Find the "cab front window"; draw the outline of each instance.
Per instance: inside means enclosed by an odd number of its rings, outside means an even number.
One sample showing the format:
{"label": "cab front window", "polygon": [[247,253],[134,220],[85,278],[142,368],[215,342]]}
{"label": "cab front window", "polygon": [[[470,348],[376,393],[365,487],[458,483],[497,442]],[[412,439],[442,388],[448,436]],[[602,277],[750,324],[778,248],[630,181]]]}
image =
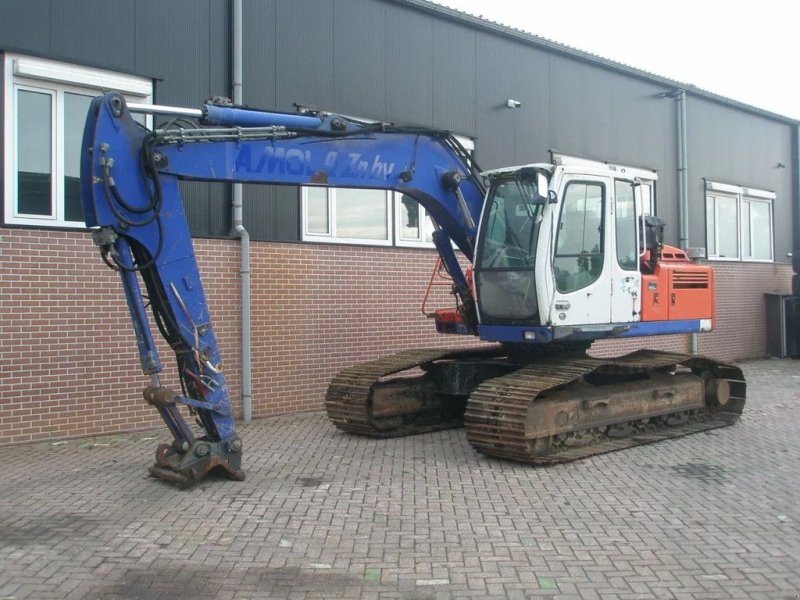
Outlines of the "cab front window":
{"label": "cab front window", "polygon": [[493,182],[484,219],[480,251],[476,267],[476,278],[479,304],[483,322],[521,322],[532,323],[538,314],[534,273],[536,250],[544,203],[531,181],[521,181],[518,177]]}
{"label": "cab front window", "polygon": [[534,267],[535,247],[541,218],[542,204],[532,204],[529,197],[515,180],[497,183],[490,198],[491,204],[481,256],[481,265],[483,269],[496,268],[530,268]]}

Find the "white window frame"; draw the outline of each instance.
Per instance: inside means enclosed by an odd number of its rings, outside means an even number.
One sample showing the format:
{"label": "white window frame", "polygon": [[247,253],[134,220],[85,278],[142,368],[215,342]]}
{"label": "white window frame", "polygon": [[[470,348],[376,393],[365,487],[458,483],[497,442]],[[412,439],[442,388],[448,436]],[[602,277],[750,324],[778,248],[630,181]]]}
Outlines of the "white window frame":
{"label": "white window frame", "polygon": [[395,244],[400,247],[435,248],[433,242],[426,241],[436,229],[431,217],[423,206],[419,205],[418,227],[419,235],[415,238],[404,238],[402,220],[404,215],[402,201],[403,195],[400,191],[393,194],[394,207],[395,229],[396,235]]}
{"label": "white window frame", "polygon": [[338,235],[336,221],[337,194],[346,193],[349,188],[326,188],[328,215],[328,233],[308,232],[308,193],[309,187],[302,187],[302,206],[303,240],[307,241],[346,244],[352,244],[382,246],[391,246],[393,242],[391,199],[392,192],[384,190],[373,190],[384,195],[387,238],[383,239],[350,237],[343,237]]}
{"label": "white window frame", "polygon": [[[94,97],[106,91],[115,90],[123,93],[128,101],[152,105],[152,80],[146,78],[121,74],[99,69],[79,66],[57,61],[14,54],[5,54],[3,58],[4,142],[4,220],[6,224],[52,227],[85,228],[84,222],[65,221],[64,160],[64,95],[68,93]],[[17,109],[17,95],[19,90],[48,94],[51,98],[51,213],[47,215],[34,215],[17,212],[18,204],[17,159],[16,150],[18,146]],[[152,117],[148,116],[145,122],[148,127],[152,127]]]}
{"label": "white window frame", "polygon": [[[706,236],[708,236],[708,203],[713,197],[714,203],[714,254],[709,250],[707,254],[709,260],[733,262],[751,262],[774,263],[774,228],[773,213],[776,196],[775,192],[706,180],[706,206],[704,216],[706,223]],[[736,201],[737,233],[737,257],[719,257],[719,237],[718,198],[727,198]],[[754,245],[754,238],[752,226],[752,217],[748,221],[751,225],[749,231],[745,231],[743,211],[748,210],[753,203],[760,203],[768,206],[769,222],[769,238],[770,258],[754,258],[752,254]],[[745,235],[749,235],[750,255],[745,255]]]}
{"label": "white window frame", "polygon": [[[738,197],[734,194],[726,192],[715,191],[714,193],[707,192],[706,197],[706,207],[704,215],[706,222],[706,244],[708,247],[708,203],[713,200],[714,204],[713,213],[714,211],[714,252],[709,248],[707,254],[708,259],[718,261],[736,262],[741,261],[742,250],[741,237],[740,233],[741,229],[741,218]],[[736,204],[736,218],[737,252],[736,256],[720,256],[719,251],[720,246],[719,241],[720,236],[719,219],[719,199],[733,200]]]}
{"label": "white window frame", "polygon": [[[742,241],[744,241],[744,236],[749,233],[750,256],[746,256],[744,252],[744,244],[742,244],[742,260],[750,262],[764,262],[769,263],[774,261],[773,203],[771,199],[759,198],[751,196],[743,196],[741,199],[740,217],[742,222]],[[756,258],[752,255],[755,244],[754,231],[752,225],[752,214],[749,219],[750,227],[750,232],[744,232],[744,219],[741,218],[745,210],[749,211],[752,204],[762,204],[767,206],[769,227],[768,233],[770,254],[769,258]]]}

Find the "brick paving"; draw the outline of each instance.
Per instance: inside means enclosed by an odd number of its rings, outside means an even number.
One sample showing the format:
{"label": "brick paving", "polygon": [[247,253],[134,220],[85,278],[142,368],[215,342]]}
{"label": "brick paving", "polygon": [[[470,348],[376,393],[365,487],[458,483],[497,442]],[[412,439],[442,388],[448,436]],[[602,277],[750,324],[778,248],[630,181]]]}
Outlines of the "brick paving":
{"label": "brick paving", "polygon": [[166,430],[0,449],[0,599],[67,599],[444,598],[578,598],[582,599],[685,598],[799,598],[800,586],[800,362],[774,360],[745,363],[751,396],[742,421],[737,426],[549,468],[532,468],[476,455],[460,430],[386,441],[359,438],[336,431],[320,412],[261,420],[239,428],[246,443],[247,482],[212,480],[190,490],[178,490],[146,476],[156,443],[167,437]]}

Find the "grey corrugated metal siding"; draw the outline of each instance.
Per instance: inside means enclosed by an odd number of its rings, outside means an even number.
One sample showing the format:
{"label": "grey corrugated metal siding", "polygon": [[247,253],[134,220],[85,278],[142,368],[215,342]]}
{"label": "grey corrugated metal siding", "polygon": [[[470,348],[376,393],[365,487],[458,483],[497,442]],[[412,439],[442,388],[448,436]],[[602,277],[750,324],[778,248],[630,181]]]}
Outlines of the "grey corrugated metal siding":
{"label": "grey corrugated metal siding", "polygon": [[387,5],[386,50],[386,115],[392,115],[397,122],[412,122],[419,125],[433,126],[433,89],[435,56],[433,48],[434,32],[434,21],[415,11],[402,7]]}
{"label": "grey corrugated metal siding", "polygon": [[[517,32],[414,0],[244,0],[244,100],[251,106],[290,110],[298,103],[365,117],[446,128],[476,138],[476,158],[484,168],[546,160],[550,150],[658,170],[658,213],[668,221],[667,241],[677,243],[677,195],[676,102],[662,96],[676,83]],[[157,102],[195,106],[210,95],[230,95],[229,3],[222,0],[141,0],[111,1],[8,0],[1,5],[0,47],[155,77]],[[793,121],[692,89],[688,103],[691,245],[705,245],[703,177],[777,191],[775,260],[784,261],[791,245],[792,202],[797,196],[790,169],[777,169],[777,163],[792,164]],[[299,241],[300,205],[298,191],[293,188],[248,186],[245,191],[245,222],[254,239]],[[228,235],[230,224],[227,188],[202,184],[184,184],[188,219],[195,235]],[[523,102],[520,109],[509,110],[503,106],[509,97]]]}

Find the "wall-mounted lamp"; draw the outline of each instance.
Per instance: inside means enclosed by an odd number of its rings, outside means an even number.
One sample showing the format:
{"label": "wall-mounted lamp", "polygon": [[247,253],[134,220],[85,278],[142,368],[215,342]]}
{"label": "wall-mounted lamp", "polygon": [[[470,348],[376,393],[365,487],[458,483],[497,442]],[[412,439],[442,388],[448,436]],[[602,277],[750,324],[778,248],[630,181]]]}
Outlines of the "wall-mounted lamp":
{"label": "wall-mounted lamp", "polygon": [[519,108],[523,105],[520,101],[513,99],[509,98],[506,102],[507,109],[508,108]]}

